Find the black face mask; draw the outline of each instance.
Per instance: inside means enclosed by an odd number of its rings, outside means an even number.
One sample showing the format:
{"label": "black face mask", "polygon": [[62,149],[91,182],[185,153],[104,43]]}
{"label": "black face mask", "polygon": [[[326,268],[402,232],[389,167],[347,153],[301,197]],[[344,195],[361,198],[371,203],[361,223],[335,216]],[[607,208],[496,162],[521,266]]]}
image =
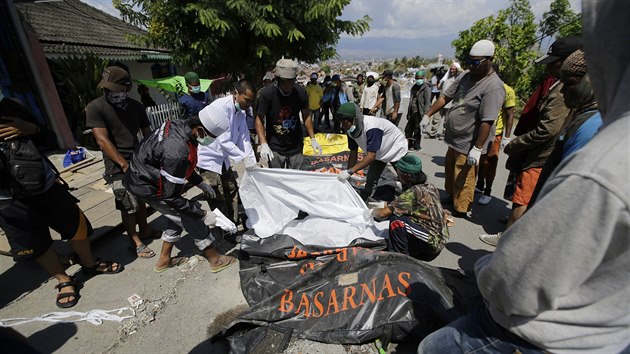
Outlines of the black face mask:
{"label": "black face mask", "polygon": [[367,84],[368,86],[372,86],[374,84],[374,80],[367,80]]}

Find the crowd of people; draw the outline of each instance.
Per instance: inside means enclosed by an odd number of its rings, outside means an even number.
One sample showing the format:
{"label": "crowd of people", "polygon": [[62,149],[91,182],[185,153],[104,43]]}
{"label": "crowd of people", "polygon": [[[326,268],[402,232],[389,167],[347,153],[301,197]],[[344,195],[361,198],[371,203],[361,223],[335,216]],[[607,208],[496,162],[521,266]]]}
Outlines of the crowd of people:
{"label": "crowd of people", "polygon": [[[482,241],[496,247],[495,253],[480,258],[474,267],[482,300],[473,311],[422,340],[417,353],[496,352],[630,352],[630,273],[629,236],[630,226],[630,200],[628,159],[630,108],[627,101],[629,52],[627,47],[608,44],[628,37],[629,29],[621,16],[630,11],[626,2],[584,2],[584,36],[557,38],[535,65],[545,65],[548,74],[519,113],[514,90],[503,79],[495,59],[495,43],[480,39],[470,48],[464,70],[455,61],[441,80],[422,70],[416,71],[406,113],[407,124],[403,132],[398,126],[401,119],[401,88],[390,69],[380,75],[360,74],[351,88],[338,74],[325,77],[320,85],[318,73],[312,73],[306,87],[297,84],[298,63],[282,57],[258,91],[250,80],[240,79],[230,95],[216,99],[200,90],[198,74],[186,73],[187,92],[179,100],[185,113],[183,119],[167,121],[151,132],[144,105],[126,96],[132,85],[128,71],[115,65],[105,69],[100,84],[104,95],[87,104],[86,121],[103,153],[106,181],[111,187],[127,234],[138,258],[157,256],[142,240],[161,235],[162,246],[153,270],[163,272],[186,261],[170,254],[185,230],[208,261],[211,272],[219,272],[236,263],[236,258],[218,253],[214,229],[234,234],[247,217],[241,211],[233,164],[242,162],[248,172],[261,167],[301,169],[305,136],[315,155],[323,152],[314,134],[324,128],[348,135],[349,162],[337,177],[342,184],[358,172],[367,169],[365,187],[358,192],[365,201],[372,201],[380,176],[389,163],[403,188],[397,195],[371,211],[375,220],[389,220],[388,251],[403,253],[424,262],[436,259],[448,241],[450,216],[469,219],[472,208],[485,208],[493,202],[492,190],[501,149],[509,158],[512,209],[504,233],[479,235]],[[43,129],[20,103],[0,96],[1,181],[0,220],[16,260],[34,259],[58,281],[56,305],[65,309],[78,303],[82,283],[66,273],[51,245],[49,227],[59,232],[77,253],[85,274],[117,274],[125,269],[120,263],[93,258],[88,237],[93,229],[57,172],[35,145]],[[439,189],[427,180],[419,154],[423,133],[434,138],[444,126],[446,198],[440,199]],[[156,232],[147,224],[147,205],[167,218],[167,228]],[[211,211],[184,195],[192,187],[198,188]],[[512,131],[516,115],[521,118]],[[359,147],[365,155],[358,159]]]}

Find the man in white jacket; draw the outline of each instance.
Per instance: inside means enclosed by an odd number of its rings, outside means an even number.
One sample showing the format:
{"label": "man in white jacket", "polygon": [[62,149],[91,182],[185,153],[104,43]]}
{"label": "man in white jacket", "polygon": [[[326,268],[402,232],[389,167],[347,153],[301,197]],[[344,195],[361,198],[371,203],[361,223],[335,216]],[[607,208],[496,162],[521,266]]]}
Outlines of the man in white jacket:
{"label": "man in white jacket", "polygon": [[630,193],[630,169],[628,156],[630,117],[630,52],[629,46],[619,45],[630,37],[630,27],[627,21],[630,3],[624,0],[584,0],[582,4],[584,50],[592,83],[604,121],[603,127],[588,144],[562,162],[547,181],[533,207],[504,233],[495,252],[480,259],[475,266],[478,285],[484,301],[472,312],[428,336],[419,344],[418,353],[543,353],[630,353]]}
{"label": "man in white jacket", "polygon": [[235,176],[231,166],[232,162],[236,163],[243,161],[247,170],[255,168],[256,161],[246,120],[246,111],[250,109],[255,99],[255,90],[252,84],[246,80],[240,80],[236,85],[234,93],[214,101],[199,113],[200,117],[207,115],[219,114],[224,111],[229,116],[229,130],[217,137],[213,143],[207,146],[199,146],[197,166],[201,169],[201,175],[205,182],[215,190],[216,196],[207,202],[212,209],[217,208],[237,225],[239,223],[238,206],[238,189]]}

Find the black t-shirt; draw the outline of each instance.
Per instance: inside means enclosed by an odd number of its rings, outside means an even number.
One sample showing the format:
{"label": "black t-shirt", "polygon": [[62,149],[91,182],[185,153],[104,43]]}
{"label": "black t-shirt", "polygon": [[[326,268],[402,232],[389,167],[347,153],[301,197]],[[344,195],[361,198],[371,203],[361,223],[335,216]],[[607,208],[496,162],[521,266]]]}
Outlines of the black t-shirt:
{"label": "black t-shirt", "polygon": [[290,95],[284,96],[275,85],[270,85],[263,89],[258,101],[257,115],[265,119],[267,143],[272,150],[284,155],[285,154],[290,155],[301,152],[303,148],[303,134],[300,119],[300,110],[308,108],[308,97],[304,88],[296,84]]}
{"label": "black t-shirt", "polygon": [[[107,102],[103,95],[88,104],[86,108],[86,126],[89,128],[106,128],[108,132],[109,138],[118,151],[125,159],[130,160],[135,148],[138,144],[138,132],[142,129],[150,126],[145,107],[138,101],[128,98],[128,105],[125,110],[119,109]],[[104,153],[103,158],[105,165],[105,173],[110,175],[122,173],[121,168],[116,164]]]}

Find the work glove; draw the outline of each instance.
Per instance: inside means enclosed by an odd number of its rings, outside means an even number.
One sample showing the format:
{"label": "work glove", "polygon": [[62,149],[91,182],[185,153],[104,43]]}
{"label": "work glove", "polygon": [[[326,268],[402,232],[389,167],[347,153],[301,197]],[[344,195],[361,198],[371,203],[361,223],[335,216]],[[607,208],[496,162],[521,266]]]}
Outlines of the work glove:
{"label": "work glove", "polygon": [[315,138],[312,138],[310,139],[314,154],[318,154],[321,155],[323,151],[322,147],[321,146],[317,141]]}
{"label": "work glove", "polygon": [[213,188],[209,185],[203,182],[197,185],[197,187],[203,191],[206,197],[210,199],[214,199],[216,198],[216,194]]}
{"label": "work glove", "polygon": [[425,116],[424,114],[420,123],[421,128],[421,132],[426,132],[426,128],[431,121],[431,118],[427,115],[425,113]]}
{"label": "work glove", "polygon": [[245,157],[244,161],[245,167],[246,170],[249,171],[256,169],[257,165],[256,161],[253,158],[249,157]]}
{"label": "work glove", "polygon": [[218,209],[216,207],[211,213],[215,215],[216,221],[216,225],[225,231],[231,234],[233,234],[237,232],[237,226]]}
{"label": "work glove", "polygon": [[269,161],[273,160],[273,156],[274,156],[272,151],[266,142],[265,144],[261,144],[259,150],[261,157],[262,158],[268,161]]}
{"label": "work glove", "polygon": [[352,174],[352,170],[344,170],[337,175],[338,180],[342,182],[345,181],[349,180]]}
{"label": "work glove", "polygon": [[204,219],[204,224],[209,227],[211,228],[215,227],[217,222],[216,217],[216,216],[213,212],[209,211],[207,211],[205,216]]}
{"label": "work glove", "polygon": [[471,150],[469,151],[467,159],[467,164],[472,166],[473,165],[477,166],[479,163],[480,158],[482,153],[482,149],[473,146]]}
{"label": "work glove", "polygon": [[500,143],[500,146],[501,150],[504,150],[505,146],[508,145],[511,140],[511,138],[509,137],[503,137]]}

